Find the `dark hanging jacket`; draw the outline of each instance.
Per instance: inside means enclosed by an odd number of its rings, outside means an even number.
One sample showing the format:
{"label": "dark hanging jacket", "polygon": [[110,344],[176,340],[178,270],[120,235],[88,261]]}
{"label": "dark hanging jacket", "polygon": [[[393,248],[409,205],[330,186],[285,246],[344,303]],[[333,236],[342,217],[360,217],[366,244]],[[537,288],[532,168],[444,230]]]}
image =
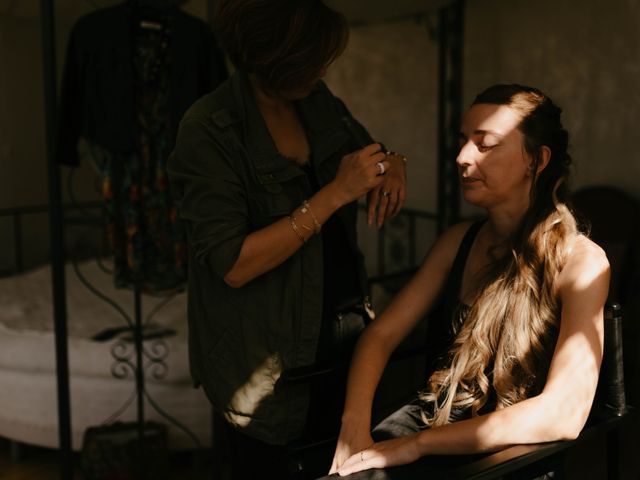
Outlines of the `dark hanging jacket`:
{"label": "dark hanging jacket", "polygon": [[[57,163],[75,166],[80,162],[76,150],[78,138],[82,137],[114,153],[130,152],[135,146],[135,106],[132,38],[141,18],[135,7],[124,4],[93,12],[79,19],[71,31],[61,86],[60,113],[58,126]],[[180,118],[193,102],[219,85],[227,76],[223,55],[217,48],[211,30],[205,22],[176,8],[165,10],[171,33],[169,57],[171,67],[170,76],[170,112],[173,143]]]}

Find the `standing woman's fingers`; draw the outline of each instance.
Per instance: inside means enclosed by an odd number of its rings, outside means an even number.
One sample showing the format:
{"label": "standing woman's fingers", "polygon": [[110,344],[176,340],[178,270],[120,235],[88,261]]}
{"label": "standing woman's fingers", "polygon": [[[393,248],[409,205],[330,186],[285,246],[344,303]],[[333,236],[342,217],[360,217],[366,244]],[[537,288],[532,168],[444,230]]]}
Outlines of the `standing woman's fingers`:
{"label": "standing woman's fingers", "polygon": [[371,226],[375,220],[376,213],[376,209],[379,209],[379,203],[381,200],[381,185],[384,181],[385,177],[384,176],[389,167],[389,162],[381,159],[373,164],[371,167],[371,172],[372,178],[375,184],[369,192],[368,199],[369,203],[368,208],[368,225]]}
{"label": "standing woman's fingers", "polygon": [[404,185],[402,185],[397,191],[397,201],[393,213],[392,211],[392,216],[395,216],[394,217],[399,214],[403,207],[406,199],[406,189]]}
{"label": "standing woman's fingers", "polygon": [[371,144],[366,146],[361,149],[364,155],[369,156],[373,155],[377,153],[381,153],[384,154],[381,149],[381,145],[378,143],[373,143]]}
{"label": "standing woman's fingers", "polygon": [[375,176],[382,176],[386,174],[390,167],[390,162],[384,159],[386,157],[382,156],[381,156],[379,160],[375,162],[374,166],[375,168],[375,173],[374,171]]}
{"label": "standing woman's fingers", "polygon": [[[386,156],[384,153],[378,151],[371,155],[367,161],[370,162],[367,168],[368,168],[366,175],[371,175],[371,178],[374,184],[369,191],[368,196],[367,223],[370,227],[374,222],[376,217],[376,210],[379,209],[379,203],[382,199],[380,193],[380,186],[384,181],[385,177],[384,176],[391,164],[385,160]],[[365,148],[361,151],[364,152]]]}
{"label": "standing woman's fingers", "polygon": [[388,218],[395,216],[398,210],[399,198],[399,189],[396,188],[394,189],[385,190],[389,193],[387,197],[388,199],[388,204],[386,213],[385,217]]}
{"label": "standing woman's fingers", "polygon": [[389,201],[391,193],[382,186],[379,189],[380,195],[380,199],[378,208],[377,223],[378,228],[380,228],[388,214]]}
{"label": "standing woman's fingers", "polygon": [[374,221],[379,200],[379,196],[380,189],[377,187],[370,190],[368,197],[368,207],[367,222],[369,226],[372,226]]}

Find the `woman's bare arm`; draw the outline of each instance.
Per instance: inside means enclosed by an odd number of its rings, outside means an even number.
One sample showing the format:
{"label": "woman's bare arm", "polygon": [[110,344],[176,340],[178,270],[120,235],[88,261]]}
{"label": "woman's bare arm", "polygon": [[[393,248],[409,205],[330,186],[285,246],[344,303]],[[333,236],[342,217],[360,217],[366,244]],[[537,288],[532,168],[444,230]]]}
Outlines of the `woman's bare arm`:
{"label": "woman's bare arm", "polygon": [[442,235],[431,248],[418,272],[400,292],[384,312],[367,327],[359,339],[352,361],[347,386],[347,393],[342,421],[342,426],[331,471],[336,471],[341,464],[355,452],[373,443],[370,436],[371,422],[371,411],[374,394],[389,357],[401,342],[416,326],[430,308],[444,284],[461,240],[469,226],[468,222],[453,227]]}
{"label": "woman's bare arm", "polygon": [[608,262],[603,251],[587,238],[579,237],[563,270],[557,280],[558,292],[562,305],[562,314],[559,335],[545,386],[541,394],[506,408],[485,415],[423,431],[417,434],[379,443],[365,449],[362,460],[359,451],[346,461],[338,471],[342,476],[360,470],[410,463],[425,454],[463,454],[498,450],[514,444],[532,443],[575,438],[583,427],[589,413],[597,385],[603,345],[603,309],[608,290],[610,272]]}

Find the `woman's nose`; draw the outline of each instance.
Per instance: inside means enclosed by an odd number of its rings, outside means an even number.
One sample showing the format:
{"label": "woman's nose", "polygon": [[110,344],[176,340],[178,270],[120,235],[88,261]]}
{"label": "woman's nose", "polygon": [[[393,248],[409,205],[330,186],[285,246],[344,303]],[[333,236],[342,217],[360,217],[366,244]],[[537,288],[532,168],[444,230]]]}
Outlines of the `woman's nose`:
{"label": "woman's nose", "polygon": [[470,165],[473,161],[473,146],[472,142],[468,141],[466,143],[462,144],[460,150],[456,159],[456,162],[459,167],[465,167]]}

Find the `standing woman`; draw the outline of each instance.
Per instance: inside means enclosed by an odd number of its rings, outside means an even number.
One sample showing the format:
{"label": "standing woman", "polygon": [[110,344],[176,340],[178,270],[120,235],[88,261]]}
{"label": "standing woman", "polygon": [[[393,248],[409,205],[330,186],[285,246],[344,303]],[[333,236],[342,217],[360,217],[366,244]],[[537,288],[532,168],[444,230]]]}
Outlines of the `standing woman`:
{"label": "standing woman", "polygon": [[[569,168],[568,135],[561,122],[561,110],[541,91],[520,85],[496,85],[479,94],[464,118],[457,162],[464,200],[486,210],[487,220],[453,226],[437,240],[417,274],[360,337],[350,372],[345,410],[332,470],[344,475],[357,471],[409,463],[427,455],[476,453],[501,449],[513,444],[534,443],[576,438],[585,424],[595,394],[603,348],[603,309],[609,286],[609,265],[603,250],[576,230],[576,222],[566,205]],[[433,306],[428,332],[430,375],[425,389],[417,399],[390,416],[370,432],[372,397],[390,353]]]}
{"label": "standing woman", "polygon": [[284,444],[303,438],[312,438],[338,430],[344,381],[335,380],[312,391],[310,385],[288,385],[279,378],[284,370],[348,356],[364,324],[366,273],[356,237],[357,199],[370,194],[368,220],[379,224],[399,211],[405,199],[404,157],[383,151],[320,79],[346,46],[348,32],[345,19],[318,0],[220,0],[216,18],[217,37],[237,70],[225,84],[193,105],[183,119],[168,170],[180,215],[186,224],[189,244],[189,323],[191,371],[196,384],[201,384],[217,412],[233,427],[236,478],[268,478],[287,474]]}

